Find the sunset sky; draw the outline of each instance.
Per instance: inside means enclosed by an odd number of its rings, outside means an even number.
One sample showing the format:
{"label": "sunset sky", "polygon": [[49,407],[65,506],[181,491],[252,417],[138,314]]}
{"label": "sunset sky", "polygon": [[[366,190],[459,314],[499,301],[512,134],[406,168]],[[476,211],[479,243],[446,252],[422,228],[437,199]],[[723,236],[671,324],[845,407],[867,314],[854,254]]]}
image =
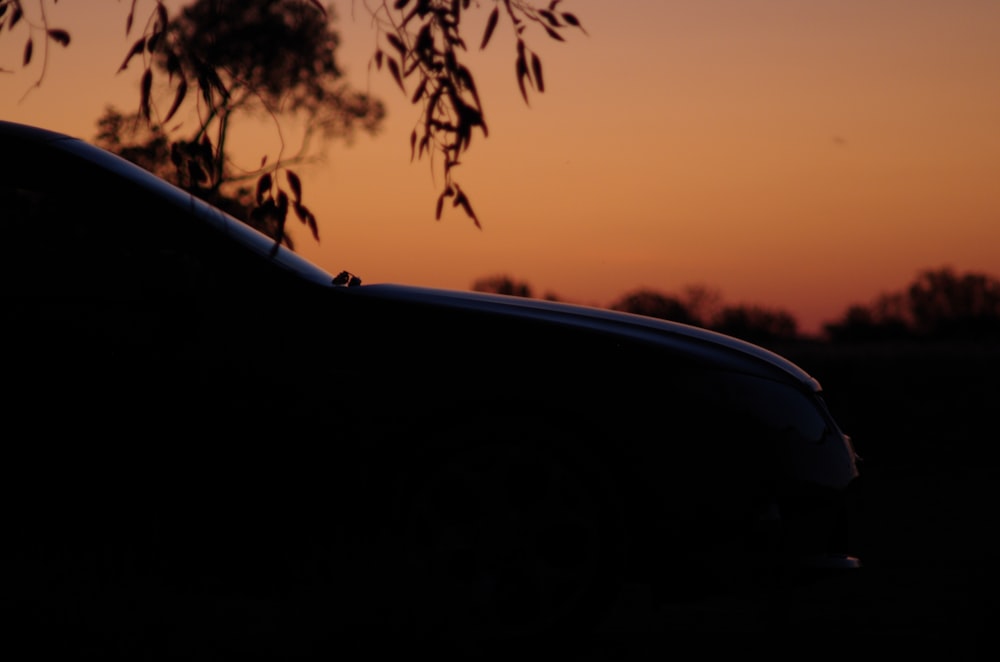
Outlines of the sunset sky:
{"label": "sunset sky", "polygon": [[[588,32],[571,31],[563,44],[534,29],[527,42],[542,55],[547,90],[526,105],[517,90],[510,25],[502,23],[485,53],[477,50],[490,1],[467,19],[470,64],[480,88],[491,136],[474,135],[472,148],[456,173],[484,225],[480,231],[457,209],[433,219],[439,186],[427,160],[410,162],[409,134],[419,114],[386,73],[368,72],[375,36],[361,0],[334,2],[341,39],[340,63],[352,83],[384,99],[389,116],[381,134],[330,145],[327,163],[302,168],[305,201],[320,219],[321,242],[297,232],[297,251],[335,273],[347,269],[368,283],[391,282],[468,289],[477,278],[504,273],[564,300],[603,306],[639,287],[676,295],[692,284],[715,289],[727,304],[758,304],[791,312],[806,333],[842,316],[846,307],[907,286],[922,269],[946,266],[1000,277],[1000,1],[983,0],[564,0],[558,8],[575,13]],[[124,36],[129,0],[67,0],[46,6],[50,24],[72,33],[68,49],[52,44],[42,87],[31,89],[41,72],[41,50],[25,70],[20,65],[26,32],[23,25],[0,39],[0,118],[43,126],[90,139],[106,102],[132,112],[137,106],[138,67],[115,74],[133,38]],[[240,148],[250,166],[275,146],[264,137]],[[138,15],[144,16],[153,3],[140,0]]]}

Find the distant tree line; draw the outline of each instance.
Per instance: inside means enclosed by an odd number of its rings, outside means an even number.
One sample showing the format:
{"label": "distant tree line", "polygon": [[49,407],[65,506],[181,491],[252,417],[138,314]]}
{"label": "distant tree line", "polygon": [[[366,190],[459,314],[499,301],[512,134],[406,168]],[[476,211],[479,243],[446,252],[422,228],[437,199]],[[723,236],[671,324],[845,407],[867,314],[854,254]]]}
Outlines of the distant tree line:
{"label": "distant tree line", "polygon": [[[1000,280],[981,273],[958,273],[950,267],[923,270],[910,285],[901,291],[881,294],[870,304],[852,304],[840,318],[824,325],[822,338],[831,342],[890,341],[921,339],[1000,341]],[[640,288],[627,293],[607,306],[615,310],[679,322],[723,333],[763,345],[801,339],[796,318],[786,310],[751,304],[723,304],[719,292],[702,286],[689,286],[678,296],[647,288]],[[475,280],[472,290],[533,298],[534,294],[529,284],[506,275],[495,275]],[[557,301],[561,298],[546,292],[545,299]]]}
{"label": "distant tree line", "polygon": [[840,320],[825,325],[825,331],[830,340],[846,342],[856,341],[921,339],[988,340],[997,341],[1000,337],[1000,280],[985,274],[972,272],[958,273],[949,267],[922,271],[905,290],[882,294],[869,305],[852,304]]}
{"label": "distant tree line", "polygon": [[[712,289],[700,286],[688,286],[679,297],[648,288],[638,288],[625,294],[610,304],[609,309],[674,321],[708,329],[759,343],[767,343],[797,338],[798,329],[796,319],[788,312],[756,305],[722,305],[720,294]],[[475,280],[472,290],[533,298],[533,290],[529,284],[506,275],[496,275]],[[560,297],[548,292],[543,298],[558,302]]]}

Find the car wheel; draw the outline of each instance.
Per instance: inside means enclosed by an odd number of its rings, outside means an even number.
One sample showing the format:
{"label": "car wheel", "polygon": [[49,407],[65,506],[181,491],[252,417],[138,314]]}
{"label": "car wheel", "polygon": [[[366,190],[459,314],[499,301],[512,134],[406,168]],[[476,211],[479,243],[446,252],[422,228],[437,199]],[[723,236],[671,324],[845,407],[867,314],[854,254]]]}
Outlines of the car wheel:
{"label": "car wheel", "polygon": [[589,628],[597,622],[614,594],[619,549],[616,522],[607,487],[591,464],[558,449],[533,421],[518,431],[508,428],[502,433],[460,435],[421,462],[402,500],[400,516],[403,620],[412,630],[433,638],[511,640]]}

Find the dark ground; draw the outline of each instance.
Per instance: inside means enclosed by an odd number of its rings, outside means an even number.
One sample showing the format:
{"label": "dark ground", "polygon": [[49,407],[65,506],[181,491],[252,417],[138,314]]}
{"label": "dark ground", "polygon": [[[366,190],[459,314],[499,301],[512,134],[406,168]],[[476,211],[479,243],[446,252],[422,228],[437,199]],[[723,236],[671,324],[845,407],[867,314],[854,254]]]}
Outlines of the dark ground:
{"label": "dark ground", "polygon": [[[996,659],[994,616],[998,572],[996,568],[997,481],[1000,476],[996,414],[1000,409],[1000,343],[987,347],[940,344],[850,346],[800,345],[774,348],[806,369],[823,383],[830,407],[864,459],[859,509],[851,531],[851,549],[865,564],[858,571],[826,577],[812,583],[677,606],[653,606],[642,586],[631,587],[599,633],[582,637],[520,644],[512,650],[489,650],[491,658],[511,660],[526,656],[556,660],[714,659],[761,654],[767,659],[812,660],[880,656],[890,659],[938,657],[949,660]],[[359,633],[350,641],[331,641],[328,648],[341,660],[416,657],[422,652],[441,658],[476,659],[479,651],[423,651],[407,642],[385,640],[376,633]],[[225,659],[257,659],[262,652],[247,640],[242,650],[227,651]],[[220,659],[210,651],[193,646],[191,659]],[[292,640],[282,653],[278,659],[296,659]],[[220,629],[225,623],[210,619]]]}
{"label": "dark ground", "polygon": [[1000,468],[996,414],[1000,411],[1000,345],[929,344],[850,346],[805,345],[776,348],[821,380],[831,408],[863,458],[863,490],[850,542],[865,566],[852,575],[830,577],[813,584],[737,599],[721,600],[681,609],[655,609],[638,618],[619,619],[603,643],[589,649],[595,659],[667,657],[682,643],[690,653],[720,649],[735,653],[759,652],[784,659],[808,659],[862,655],[932,657],[954,660],[999,659],[995,621],[997,580],[997,534]]}
{"label": "dark ground", "polygon": [[[937,344],[842,346],[804,344],[774,348],[806,369],[823,383],[831,409],[863,458],[861,499],[851,533],[851,551],[863,559],[861,570],[822,578],[815,582],[679,606],[653,606],[644,587],[633,586],[597,635],[518,644],[511,650],[490,649],[484,657],[511,661],[524,656],[549,660],[654,660],[743,659],[760,654],[766,660],[855,659],[859,658],[976,660],[997,658],[993,615],[997,578],[995,544],[1000,468],[996,414],[1000,409],[1000,346]],[[376,636],[339,648],[346,657],[416,656],[420,650],[406,643],[381,640]],[[457,659],[475,659],[483,654],[459,650]],[[457,651],[430,650],[439,659]]]}

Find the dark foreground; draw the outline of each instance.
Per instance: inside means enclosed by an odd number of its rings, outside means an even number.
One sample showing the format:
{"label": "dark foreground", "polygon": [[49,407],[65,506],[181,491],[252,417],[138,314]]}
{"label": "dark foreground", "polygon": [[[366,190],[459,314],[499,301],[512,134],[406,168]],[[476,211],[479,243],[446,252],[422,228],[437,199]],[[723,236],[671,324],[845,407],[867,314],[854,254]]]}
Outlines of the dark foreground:
{"label": "dark foreground", "polygon": [[[266,605],[254,603],[133,605],[135,610],[159,610],[155,632],[136,633],[120,611],[109,612],[102,640],[79,641],[72,632],[23,631],[14,640],[27,647],[17,658],[61,654],[177,659],[300,659],[410,657],[425,653],[442,657],[511,659],[527,655],[563,660],[698,659],[719,654],[764,654],[770,659],[827,659],[854,656],[940,656],[952,660],[995,659],[996,561],[994,546],[999,469],[994,415],[1000,398],[1000,347],[937,345],[838,347],[807,345],[775,348],[816,376],[827,389],[829,404],[864,459],[860,511],[852,531],[852,548],[865,562],[861,570],[682,604],[654,604],[646,586],[630,584],[616,608],[596,632],[523,642],[507,647],[442,649],[438,644],[397,639],[378,631],[335,631],[319,651],[303,646],[295,631],[326,629],[331,625],[306,607],[287,631]],[[33,619],[31,614],[16,613],[3,616],[11,634]],[[115,597],[94,595],[89,602],[97,608]],[[98,612],[84,620],[102,620]]]}
{"label": "dark foreground", "polygon": [[696,659],[714,652],[741,656],[757,651],[773,659],[824,659],[879,655],[892,659],[937,657],[952,660],[998,659],[1000,630],[996,626],[998,575],[995,537],[1000,480],[1000,446],[997,441],[996,415],[1000,401],[1000,346],[935,344],[832,347],[823,345],[776,348],[818,378],[827,390],[829,404],[864,459],[862,499],[851,542],[865,564],[858,572],[825,577],[811,583],[687,605],[642,608],[643,592],[637,587],[625,609],[607,623],[604,635],[577,648],[579,659],[668,658]]}
{"label": "dark foreground", "polygon": [[864,495],[852,539],[866,566],[854,577],[833,580],[787,592],[765,606],[742,604],[750,618],[740,626],[737,608],[719,621],[719,632],[734,635],[747,626],[759,634],[788,633],[792,644],[803,638],[817,644],[826,639],[855,652],[945,656],[949,659],[994,659],[998,649],[993,615],[998,587],[994,537],[1000,458],[993,429],[1000,395],[1000,346],[937,343],[896,346],[790,348],[783,351],[820,379],[827,391],[829,403],[863,456]]}

